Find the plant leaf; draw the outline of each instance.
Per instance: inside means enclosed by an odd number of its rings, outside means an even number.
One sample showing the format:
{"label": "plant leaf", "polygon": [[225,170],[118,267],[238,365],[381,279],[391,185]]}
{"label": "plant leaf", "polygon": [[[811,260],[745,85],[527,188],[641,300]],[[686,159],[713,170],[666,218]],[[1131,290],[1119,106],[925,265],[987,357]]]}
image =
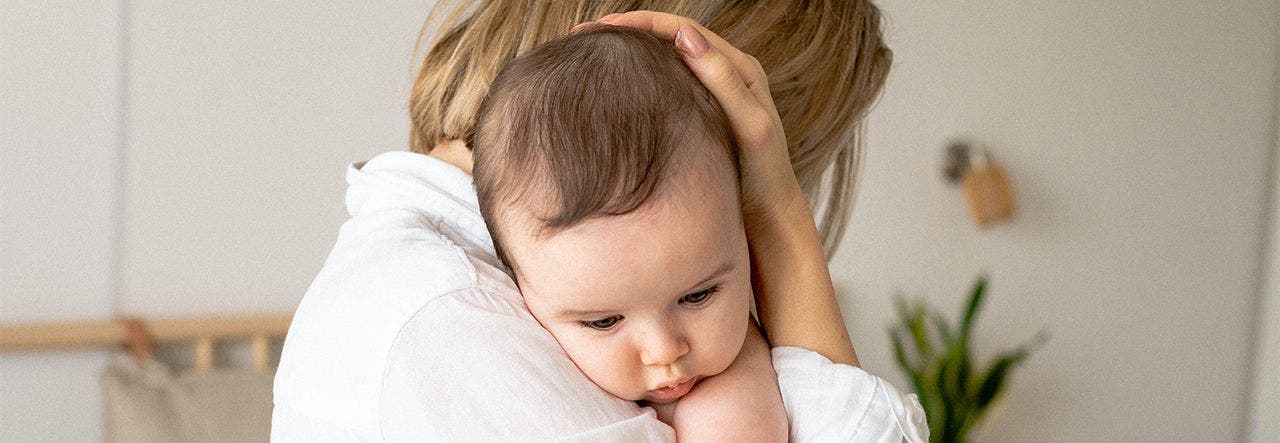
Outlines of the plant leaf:
{"label": "plant leaf", "polygon": [[[902,333],[904,334],[909,332],[909,325],[911,322],[911,312],[912,310],[903,294],[897,293],[895,296],[895,309],[898,319],[898,323],[893,329],[894,334]],[[906,350],[905,343],[899,343],[903,345],[903,360],[910,362],[911,359]],[[911,368],[917,368],[919,364],[911,364]],[[897,338],[901,340],[902,336]]]}
{"label": "plant leaf", "polygon": [[1002,393],[1009,375],[1013,368],[1028,356],[1027,350],[1022,349],[1000,354],[991,364],[982,377],[981,386],[975,396],[974,401],[976,413],[967,419],[971,425],[975,425],[983,419],[989,407]]}
{"label": "plant leaf", "polygon": [[935,329],[937,329],[943,344],[951,342],[954,338],[954,336],[951,332],[950,327],[945,318],[940,314],[935,312],[932,316],[935,325]]}
{"label": "plant leaf", "polygon": [[1027,343],[1011,351],[1007,351],[998,355],[989,366],[982,378],[982,384],[975,398],[979,413],[970,419],[974,425],[981,420],[987,409],[1001,394],[1011,371],[1025,360],[1033,350],[1037,349],[1047,341],[1048,333],[1042,330]]}
{"label": "plant leaf", "polygon": [[990,404],[1000,392],[1008,372],[1017,364],[1028,356],[1026,350],[1019,349],[1002,353],[995,358],[981,377],[981,386],[975,397],[975,404],[984,407]]}
{"label": "plant leaf", "polygon": [[921,359],[927,362],[934,354],[933,346],[927,332],[925,318],[927,308],[921,301],[912,311],[907,324],[920,355],[924,358]]}
{"label": "plant leaf", "polygon": [[944,357],[947,362],[946,368],[944,389],[952,396],[954,401],[959,402],[967,400],[967,390],[969,367],[969,358],[967,350],[967,344],[962,338],[956,337],[948,344],[948,348]]}
{"label": "plant leaf", "polygon": [[984,275],[979,275],[973,286],[963,317],[959,334],[960,338],[952,350],[956,355],[958,361],[955,388],[960,398],[968,405],[971,400],[970,394],[974,389],[970,389],[970,383],[978,384],[970,379],[972,368],[968,350],[971,335],[976,315],[981,309],[988,278]]}
{"label": "plant leaf", "polygon": [[975,317],[980,309],[984,298],[984,294],[988,279],[985,275],[979,275],[971,291],[971,292],[961,325],[961,336],[967,344]]}
{"label": "plant leaf", "polygon": [[[951,323],[945,316],[931,310],[925,300],[908,301],[901,293],[896,294],[895,306],[899,323],[889,329],[894,355],[900,367],[909,376],[924,410],[931,432],[931,441],[963,441],[971,428],[980,422],[993,404],[1001,397],[1015,368],[1028,358],[1031,352],[1045,341],[1048,333],[1041,331],[1033,341],[1019,348],[999,354],[986,365],[977,365],[970,357],[971,336],[986,297],[988,277],[981,273],[975,281],[961,316],[956,323]],[[906,340],[911,340],[914,346],[908,346]]]}
{"label": "plant leaf", "polygon": [[941,431],[942,441],[957,441],[961,425],[965,417],[964,412],[963,399],[957,396],[955,372],[956,362],[953,354],[949,354],[939,361],[938,376],[937,384],[942,402],[939,423],[930,423],[931,429],[937,429]]}
{"label": "plant leaf", "polygon": [[910,378],[917,392],[923,391],[923,387],[921,369],[913,365],[909,362],[904,349],[901,336],[897,330],[891,330],[890,333],[893,350],[899,366]]}

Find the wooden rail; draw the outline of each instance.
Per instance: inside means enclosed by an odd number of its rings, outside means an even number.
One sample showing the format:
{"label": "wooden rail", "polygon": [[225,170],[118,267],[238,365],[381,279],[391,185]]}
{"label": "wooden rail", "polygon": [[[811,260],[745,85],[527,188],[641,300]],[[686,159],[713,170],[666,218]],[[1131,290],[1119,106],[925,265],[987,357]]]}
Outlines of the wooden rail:
{"label": "wooden rail", "polygon": [[271,338],[284,337],[287,332],[292,318],[291,314],[270,315],[228,316],[170,319],[133,319],[0,325],[0,351],[12,351],[121,346],[131,347],[135,357],[149,358],[151,343],[195,343],[196,367],[203,372],[212,370],[215,342],[229,340],[249,340],[254,369],[267,370]]}

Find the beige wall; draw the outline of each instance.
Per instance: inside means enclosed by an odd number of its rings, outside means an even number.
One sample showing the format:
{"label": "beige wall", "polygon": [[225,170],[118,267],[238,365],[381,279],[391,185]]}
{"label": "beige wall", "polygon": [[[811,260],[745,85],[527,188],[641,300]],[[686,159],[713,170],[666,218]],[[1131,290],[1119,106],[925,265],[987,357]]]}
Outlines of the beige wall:
{"label": "beige wall", "polygon": [[[857,208],[845,245],[831,265],[864,366],[905,386],[889,358],[885,330],[892,317],[892,293],[900,289],[954,312],[977,271],[989,271],[992,290],[975,339],[981,356],[1021,342],[1043,328],[1052,338],[1015,376],[1006,407],[978,437],[984,441],[1233,441],[1249,430],[1247,405],[1253,324],[1267,193],[1269,152],[1276,146],[1277,4],[1268,0],[1242,0],[1231,5],[1171,0],[1156,2],[883,2],[896,63],[884,96],[871,118],[871,143]],[[19,69],[1,69],[0,161],[9,169],[0,181],[0,322],[105,317],[118,313],[176,315],[291,310],[321,265],[341,222],[344,165],[404,146],[410,47],[429,0],[382,3],[339,2],[320,8],[244,1],[205,7],[155,2],[5,2],[0,8],[0,57]],[[0,441],[96,440],[101,420],[96,374],[109,352],[0,354]],[[1023,208],[1018,223],[984,233],[970,226],[959,190],[946,186],[940,176],[942,145],[957,134],[987,142],[1009,170]]]}
{"label": "beige wall", "polygon": [[[991,290],[976,338],[981,353],[1017,345],[1043,327],[1053,336],[1016,375],[1005,410],[978,436],[981,441],[1235,441],[1244,432],[1251,336],[1269,156],[1275,142],[1277,2],[1270,0],[1241,1],[1069,2],[1040,0],[969,2],[884,1],[896,61],[885,95],[871,117],[871,141],[860,198],[847,242],[832,268],[845,295],[845,313],[869,370],[898,375],[886,352],[893,290],[900,289],[956,311],[976,273],[986,269],[992,276]],[[961,191],[944,185],[940,172],[944,141],[961,134],[988,143],[1009,171],[1023,207],[1018,223],[984,233],[967,221]]]}
{"label": "beige wall", "polygon": [[121,265],[122,293],[119,309],[140,313],[252,311],[291,311],[319,269],[346,214],[343,202],[345,165],[386,150],[404,149],[408,128],[404,107],[409,93],[412,45],[430,2],[414,0],[371,4],[359,1],[308,3],[244,1],[193,6],[187,2],[151,2],[136,6],[130,26],[134,40],[130,56],[130,140],[123,234],[128,250]]}
{"label": "beige wall", "polygon": [[[403,147],[408,125],[402,109],[410,88],[410,49],[431,1],[406,0],[373,4],[359,0],[313,4],[244,1],[197,5],[190,2],[128,1],[78,2],[0,1],[0,116],[0,161],[7,169],[0,181],[0,322],[108,318],[114,314],[175,315],[292,310],[322,264],[343,219],[344,164]],[[102,405],[96,376],[111,353],[101,352],[9,353],[0,355],[0,441],[100,441]]]}
{"label": "beige wall", "polygon": [[[115,1],[80,2],[66,1],[55,4],[36,2],[0,2],[0,112],[0,232],[0,322],[100,318],[111,315],[113,285],[119,156],[119,8]],[[100,395],[95,378],[107,351],[0,355],[0,441],[72,441],[101,440]]]}
{"label": "beige wall", "polygon": [[[1263,264],[1264,280],[1260,284],[1255,342],[1255,362],[1253,376],[1253,390],[1251,394],[1250,441],[1267,442],[1280,440],[1280,93],[1277,94],[1275,127],[1276,149],[1272,151],[1272,173],[1267,250],[1262,252],[1266,257]],[[1276,81],[1275,87],[1280,90],[1280,81]]]}

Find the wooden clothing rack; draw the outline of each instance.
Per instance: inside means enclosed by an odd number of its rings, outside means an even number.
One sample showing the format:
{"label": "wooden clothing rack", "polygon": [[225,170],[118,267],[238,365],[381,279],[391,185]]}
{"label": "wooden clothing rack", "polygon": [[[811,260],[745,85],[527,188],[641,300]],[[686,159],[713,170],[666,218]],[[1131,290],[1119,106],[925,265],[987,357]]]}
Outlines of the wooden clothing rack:
{"label": "wooden clothing rack", "polygon": [[270,370],[270,346],[272,338],[285,337],[292,319],[291,313],[270,315],[224,316],[191,318],[145,319],[134,317],[123,317],[115,320],[35,323],[8,325],[0,325],[0,351],[19,351],[114,346],[124,346],[135,360],[150,359],[154,344],[194,342],[197,371],[208,373],[214,366],[214,343],[222,341],[248,340],[250,344],[252,368],[263,373]]}

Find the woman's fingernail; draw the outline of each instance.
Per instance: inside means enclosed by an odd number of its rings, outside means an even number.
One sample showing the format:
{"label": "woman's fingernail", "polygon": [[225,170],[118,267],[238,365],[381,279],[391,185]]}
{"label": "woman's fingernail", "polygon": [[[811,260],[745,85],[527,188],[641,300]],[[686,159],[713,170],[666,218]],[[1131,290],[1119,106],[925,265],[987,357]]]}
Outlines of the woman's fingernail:
{"label": "woman's fingernail", "polygon": [[622,13],[611,13],[597,20],[597,22],[608,23],[622,15]]}
{"label": "woman's fingernail", "polygon": [[676,38],[676,42],[679,49],[688,55],[698,57],[707,51],[709,44],[705,37],[691,25],[684,25],[677,31]]}
{"label": "woman's fingernail", "polygon": [[591,22],[583,22],[585,23],[580,23],[571,28],[570,34],[571,33],[575,33],[582,29],[583,29],[595,23]]}

